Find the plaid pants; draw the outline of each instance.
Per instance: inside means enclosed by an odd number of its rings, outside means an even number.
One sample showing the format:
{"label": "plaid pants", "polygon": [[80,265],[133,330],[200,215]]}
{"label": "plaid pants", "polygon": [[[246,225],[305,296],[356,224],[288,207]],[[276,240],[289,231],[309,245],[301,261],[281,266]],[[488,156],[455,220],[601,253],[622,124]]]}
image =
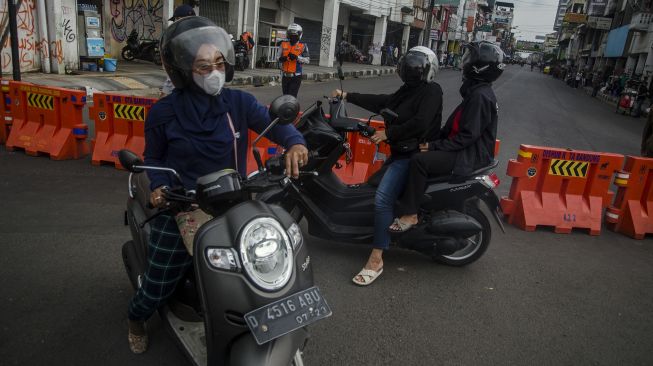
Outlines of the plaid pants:
{"label": "plaid pants", "polygon": [[130,302],[128,316],[130,320],[145,321],[173,294],[178,282],[192,263],[192,259],[185,248],[174,217],[163,215],[153,220],[148,249],[148,264],[140,288]]}

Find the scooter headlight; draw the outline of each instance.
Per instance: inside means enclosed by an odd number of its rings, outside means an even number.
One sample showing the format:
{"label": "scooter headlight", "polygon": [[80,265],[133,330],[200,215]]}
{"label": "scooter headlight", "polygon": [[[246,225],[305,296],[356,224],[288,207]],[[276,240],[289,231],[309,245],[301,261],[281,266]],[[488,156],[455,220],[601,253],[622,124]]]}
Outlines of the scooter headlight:
{"label": "scooter headlight", "polygon": [[240,239],[240,251],[243,267],[253,282],[263,289],[270,291],[276,290],[286,285],[292,275],[293,263],[292,246],[287,233],[278,221],[269,217],[261,217],[253,220],[246,225],[242,232]]}

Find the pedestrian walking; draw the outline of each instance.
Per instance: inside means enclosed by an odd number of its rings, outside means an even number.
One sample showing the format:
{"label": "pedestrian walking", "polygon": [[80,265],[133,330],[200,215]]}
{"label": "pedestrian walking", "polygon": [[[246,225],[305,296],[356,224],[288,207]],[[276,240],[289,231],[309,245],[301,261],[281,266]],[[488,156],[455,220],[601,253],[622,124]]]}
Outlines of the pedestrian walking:
{"label": "pedestrian walking", "polygon": [[639,86],[637,92],[637,94],[633,108],[631,112],[631,116],[638,118],[641,114],[641,110],[642,106],[648,95],[648,89],[644,81],[642,81]]}
{"label": "pedestrian walking", "polygon": [[592,92],[591,96],[594,97],[596,97],[600,88],[601,84],[601,77],[599,72],[598,71],[594,73],[592,80]]}
{"label": "pedestrian walking", "polygon": [[310,62],[308,47],[304,43],[300,42],[303,32],[302,28],[299,24],[293,23],[288,26],[287,33],[288,41],[282,41],[281,46],[282,56],[278,59],[281,64],[282,76],[282,91],[284,95],[288,94],[297,97],[303,75],[302,65]]}
{"label": "pedestrian walking", "polygon": [[395,64],[394,55],[395,49],[392,44],[389,44],[387,47],[387,51],[388,53],[387,58],[388,62],[388,66],[394,66]]}
{"label": "pedestrian walking", "polygon": [[343,36],[337,47],[336,54],[336,58],[340,65],[342,65],[348,53],[349,53],[350,45],[346,40],[346,36],[344,34]]}
{"label": "pedestrian walking", "polygon": [[582,71],[578,70],[575,75],[575,77],[574,88],[578,88],[581,84],[582,76]]}
{"label": "pedestrian walking", "polygon": [[653,113],[649,113],[647,121],[643,132],[641,146],[641,155],[645,157],[653,158]]}

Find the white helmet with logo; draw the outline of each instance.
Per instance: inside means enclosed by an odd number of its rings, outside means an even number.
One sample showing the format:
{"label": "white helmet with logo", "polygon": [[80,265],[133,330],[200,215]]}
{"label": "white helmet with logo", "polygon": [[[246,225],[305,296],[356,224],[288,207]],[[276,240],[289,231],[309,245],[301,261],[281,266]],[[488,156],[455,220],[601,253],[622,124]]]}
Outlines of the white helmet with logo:
{"label": "white helmet with logo", "polygon": [[287,35],[288,37],[291,35],[296,35],[301,39],[303,31],[302,27],[299,24],[293,23],[289,25],[287,31]]}
{"label": "white helmet with logo", "polygon": [[403,82],[410,85],[415,85],[421,82],[434,83],[436,75],[439,69],[439,65],[435,53],[429,48],[422,46],[417,46],[410,49],[401,59],[398,64],[398,73]]}

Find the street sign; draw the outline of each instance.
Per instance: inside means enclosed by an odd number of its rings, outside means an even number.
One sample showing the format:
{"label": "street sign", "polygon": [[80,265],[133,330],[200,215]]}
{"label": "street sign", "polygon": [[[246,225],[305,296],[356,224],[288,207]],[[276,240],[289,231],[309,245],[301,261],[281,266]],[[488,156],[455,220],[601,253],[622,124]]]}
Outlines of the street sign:
{"label": "street sign", "polygon": [[602,30],[609,30],[611,25],[612,19],[610,18],[601,17],[593,16],[589,16],[588,19],[587,23],[590,28],[592,28]]}

